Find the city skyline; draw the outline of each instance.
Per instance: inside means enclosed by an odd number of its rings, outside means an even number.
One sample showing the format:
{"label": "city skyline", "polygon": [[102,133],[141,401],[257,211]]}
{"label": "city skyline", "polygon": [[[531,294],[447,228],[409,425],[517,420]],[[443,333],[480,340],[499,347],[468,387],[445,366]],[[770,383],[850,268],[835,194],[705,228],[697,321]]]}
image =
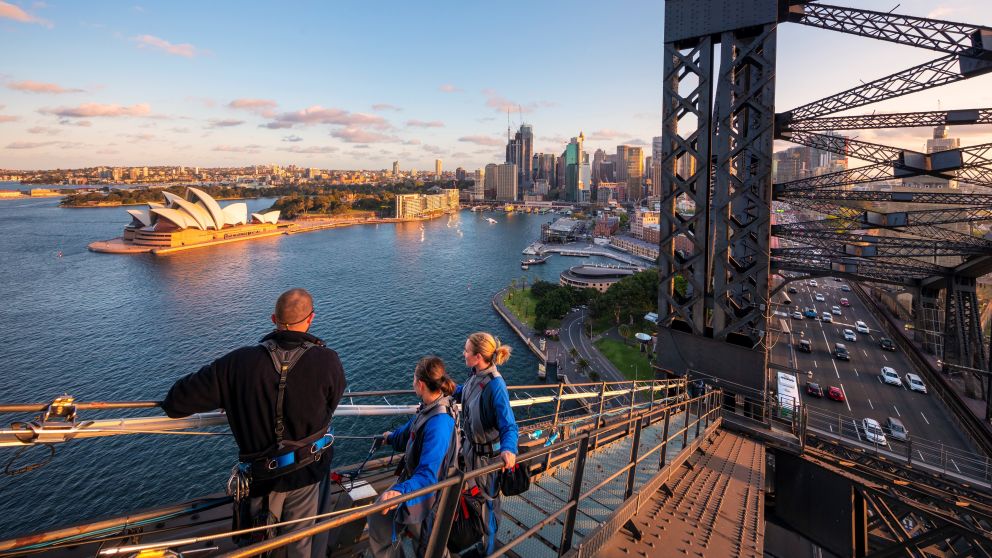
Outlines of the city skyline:
{"label": "city skyline", "polygon": [[[590,2],[573,11],[558,3],[527,6],[531,18],[514,18],[514,4],[499,11],[457,3],[433,9],[394,3],[382,10],[312,4],[275,13],[258,6],[225,3],[112,6],[0,1],[0,40],[6,52],[17,52],[0,71],[0,165],[13,170],[107,166],[177,165],[223,167],[271,163],[335,169],[387,169],[398,159],[402,170],[430,168],[436,158],[470,170],[505,161],[507,111],[513,133],[524,123],[533,127],[533,153],[562,154],[570,138],[584,131],[587,151],[614,152],[620,143],[647,149],[661,130],[661,68],[662,2],[633,2],[608,9]],[[934,58],[934,52],[875,42],[864,52],[865,39],[785,26],[780,33],[778,110],[785,110],[909,65]],[[962,83],[868,107],[863,112],[990,106],[989,75]],[[987,24],[978,0],[942,4],[915,0],[903,2],[899,12]],[[877,134],[867,131],[850,135],[921,151],[930,130]],[[553,21],[589,31],[574,41],[563,41],[540,24]],[[973,127],[961,135],[964,146],[988,140],[989,127]],[[512,74],[498,69],[509,60],[530,60],[532,64],[514,64]],[[858,6],[886,11],[893,6],[874,0]],[[507,28],[528,41],[506,41]],[[553,65],[535,63],[540,59],[564,60]],[[627,33],[602,32],[623,26]],[[792,145],[777,141],[776,150]]]}

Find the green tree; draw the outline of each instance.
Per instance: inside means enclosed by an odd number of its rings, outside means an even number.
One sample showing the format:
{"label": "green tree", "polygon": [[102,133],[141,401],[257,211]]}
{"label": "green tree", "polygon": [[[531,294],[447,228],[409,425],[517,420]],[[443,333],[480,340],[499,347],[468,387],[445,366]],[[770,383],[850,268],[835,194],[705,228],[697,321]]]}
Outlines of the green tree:
{"label": "green tree", "polygon": [[629,340],[632,336],[632,330],[630,326],[626,324],[623,324],[618,327],[618,333],[624,340],[625,345],[629,344]]}

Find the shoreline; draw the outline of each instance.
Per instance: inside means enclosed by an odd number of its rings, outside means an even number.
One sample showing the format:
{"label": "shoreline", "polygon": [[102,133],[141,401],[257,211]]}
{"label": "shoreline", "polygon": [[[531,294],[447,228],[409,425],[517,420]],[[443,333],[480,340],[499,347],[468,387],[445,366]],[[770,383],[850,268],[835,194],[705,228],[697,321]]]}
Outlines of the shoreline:
{"label": "shoreline", "polygon": [[438,218],[449,213],[442,214],[427,218],[393,218],[371,219],[350,219],[334,221],[325,221],[307,225],[303,225],[297,222],[284,223],[279,225],[279,230],[243,237],[217,240],[180,246],[166,247],[143,246],[125,243],[122,237],[90,242],[87,247],[91,252],[111,254],[150,254],[158,256],[168,255],[189,250],[252,240],[304,233],[360,225],[372,225],[427,221]]}

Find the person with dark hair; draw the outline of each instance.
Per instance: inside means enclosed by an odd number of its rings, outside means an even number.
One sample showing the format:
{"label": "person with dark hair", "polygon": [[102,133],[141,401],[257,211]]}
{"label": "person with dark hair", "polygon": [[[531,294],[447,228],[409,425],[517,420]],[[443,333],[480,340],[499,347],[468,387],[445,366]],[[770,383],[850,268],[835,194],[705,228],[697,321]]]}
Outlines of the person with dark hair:
{"label": "person with dark hair", "polygon": [[[380,495],[378,501],[385,501],[430,486],[447,478],[448,473],[456,465],[458,441],[456,435],[457,410],[451,397],[456,387],[452,379],[447,376],[443,361],[435,356],[426,356],[417,363],[414,374],[413,389],[422,402],[416,415],[396,431],[384,433],[385,442],[405,454],[399,468],[398,482]],[[428,494],[405,502],[382,513],[370,515],[367,519],[369,531],[369,544],[373,557],[397,557],[402,555],[401,543],[404,536],[409,536],[412,540],[416,556],[423,556],[433,524],[438,500],[434,494]]]}
{"label": "person with dark hair", "polygon": [[[510,404],[508,391],[505,381],[497,370],[497,365],[502,365],[510,356],[510,347],[502,344],[492,334],[478,331],[469,336],[465,344],[463,354],[466,366],[471,367],[472,375],[455,390],[454,399],[461,403],[461,422],[463,439],[460,451],[460,461],[466,472],[481,468],[501,460],[505,471],[515,468],[518,449],[518,428]],[[488,555],[494,553],[501,511],[499,486],[500,478],[499,471],[474,480],[475,487],[469,487],[469,496],[474,500],[474,504],[483,508],[481,515],[485,521],[486,531],[484,539],[475,550],[478,555]]]}
{"label": "person with dark hair", "polygon": [[[175,383],[162,403],[167,416],[177,418],[221,408],[225,410],[230,427],[239,448],[239,464],[232,476],[232,486],[236,486],[234,516],[237,529],[305,518],[316,514],[318,507],[318,484],[328,477],[332,455],[329,425],[346,386],[343,368],[337,353],[308,332],[315,316],[313,299],[305,289],[290,289],[278,298],[271,319],[276,328],[257,344],[236,349]],[[274,555],[310,558],[311,537],[278,549]],[[312,519],[276,529],[276,536],[311,526]],[[255,542],[240,539],[239,543]]]}

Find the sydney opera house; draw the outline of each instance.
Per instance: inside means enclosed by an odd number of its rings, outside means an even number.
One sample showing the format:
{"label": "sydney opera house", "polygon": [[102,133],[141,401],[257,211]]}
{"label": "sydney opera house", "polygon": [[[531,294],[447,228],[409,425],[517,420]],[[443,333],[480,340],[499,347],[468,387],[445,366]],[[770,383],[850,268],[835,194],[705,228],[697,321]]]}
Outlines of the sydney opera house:
{"label": "sydney opera house", "polygon": [[125,227],[122,237],[111,241],[95,242],[89,246],[93,251],[122,253],[145,252],[203,244],[213,244],[275,234],[280,234],[279,211],[248,214],[246,203],[234,203],[221,207],[210,195],[196,188],[188,187],[185,198],[169,192],[163,192],[165,203],[149,203],[147,209],[130,209],[131,222]]}

